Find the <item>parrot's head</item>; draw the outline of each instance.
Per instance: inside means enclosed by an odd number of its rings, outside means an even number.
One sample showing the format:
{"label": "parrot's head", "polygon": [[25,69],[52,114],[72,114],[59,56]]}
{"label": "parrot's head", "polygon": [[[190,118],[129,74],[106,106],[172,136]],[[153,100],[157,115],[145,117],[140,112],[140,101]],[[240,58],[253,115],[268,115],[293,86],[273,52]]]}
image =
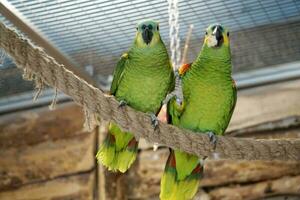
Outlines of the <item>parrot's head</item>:
{"label": "parrot's head", "polygon": [[139,47],[143,47],[152,46],[156,44],[160,41],[159,26],[158,22],[157,22],[153,20],[145,20],[138,23],[136,29],[137,30],[136,35],[135,41],[136,43]]}
{"label": "parrot's head", "polygon": [[228,28],[226,28],[220,24],[211,24],[206,30],[205,34],[204,45],[208,47],[209,48],[229,48],[229,33],[227,29]]}

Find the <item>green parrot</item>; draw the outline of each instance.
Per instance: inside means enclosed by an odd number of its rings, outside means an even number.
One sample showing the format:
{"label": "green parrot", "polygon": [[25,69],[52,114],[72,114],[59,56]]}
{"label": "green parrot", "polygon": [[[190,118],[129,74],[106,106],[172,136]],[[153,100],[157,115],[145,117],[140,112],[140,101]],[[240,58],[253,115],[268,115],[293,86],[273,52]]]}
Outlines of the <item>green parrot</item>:
{"label": "green parrot", "polygon": [[[193,63],[184,65],[178,70],[182,81],[183,100],[174,97],[169,101],[167,109],[169,123],[179,127],[184,128],[198,132],[207,133],[214,144],[216,143],[216,137],[213,135],[223,135],[230,121],[236,102],[236,88],[233,80],[231,76],[232,72],[231,56],[229,40],[229,33],[227,29],[219,24],[214,24],[207,28],[203,46],[201,52]],[[199,185],[199,181],[203,173],[203,164],[201,164],[198,157],[179,150],[172,150],[171,148],[169,157],[166,164],[164,173],[161,180],[161,189],[160,198],[163,200],[185,200],[192,199],[196,193]]]}
{"label": "green parrot", "polygon": [[[169,58],[167,50],[160,36],[158,22],[151,20],[146,20],[139,23],[136,28],[137,29],[134,41],[129,51],[123,54],[118,62],[114,72],[110,93],[120,102],[120,106],[128,105],[140,111],[150,114],[154,127],[158,122],[156,117],[162,105],[162,102],[168,93],[174,89],[174,73]],[[97,160],[99,161],[111,171],[118,171],[124,173],[131,165],[135,161],[137,154],[138,142],[130,132],[124,132],[119,128],[117,124],[110,122],[108,130],[108,134],[100,148],[96,156]]]}

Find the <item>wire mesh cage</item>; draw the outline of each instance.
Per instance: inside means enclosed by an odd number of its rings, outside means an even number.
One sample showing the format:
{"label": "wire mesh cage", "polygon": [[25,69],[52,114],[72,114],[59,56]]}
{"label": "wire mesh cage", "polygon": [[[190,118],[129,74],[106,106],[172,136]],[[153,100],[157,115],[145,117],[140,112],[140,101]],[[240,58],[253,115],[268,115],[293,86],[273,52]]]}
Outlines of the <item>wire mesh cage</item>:
{"label": "wire mesh cage", "polygon": [[[168,2],[164,0],[147,1],[143,0],[120,0],[108,1],[104,0],[94,1],[82,0],[74,1],[70,0],[56,1],[46,0],[40,1],[10,0],[9,2],[18,10],[33,24],[59,49],[78,66],[87,71],[99,82],[104,85],[108,82],[107,76],[111,74],[120,55],[129,48],[135,35],[135,27],[137,22],[146,18],[151,18],[160,22],[160,32],[165,44],[169,47]],[[187,57],[187,62],[192,62],[197,55],[202,45],[205,28],[212,23],[221,23],[230,29],[234,69],[234,73],[244,72],[254,69],[271,67],[275,65],[292,62],[300,60],[300,1],[294,0],[281,1],[277,0],[250,0],[244,1],[234,0],[226,1],[222,0],[202,1],[195,0],[187,1],[181,0],[178,5],[180,13],[179,20],[180,28],[179,37],[183,44],[190,24],[194,25]],[[31,84],[16,84],[21,82],[20,74],[16,72],[10,62],[5,62],[1,67],[1,82],[5,82],[5,86],[1,84],[0,89],[0,97],[33,89]],[[1,20],[7,24],[13,26],[8,20],[1,16]],[[8,84],[12,93],[6,91]]]}

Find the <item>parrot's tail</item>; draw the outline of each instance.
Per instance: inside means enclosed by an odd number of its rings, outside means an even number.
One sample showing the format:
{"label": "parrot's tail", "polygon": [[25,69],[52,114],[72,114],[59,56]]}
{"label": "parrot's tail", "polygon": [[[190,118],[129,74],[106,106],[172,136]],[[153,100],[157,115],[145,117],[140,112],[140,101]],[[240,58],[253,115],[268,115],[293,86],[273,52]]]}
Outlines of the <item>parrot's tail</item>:
{"label": "parrot's tail", "polygon": [[195,195],[198,189],[199,185],[199,179],[201,178],[203,169],[200,163],[196,164],[196,167],[184,178],[178,181],[179,177],[176,167],[176,159],[175,154],[173,150],[171,150],[169,157],[166,164],[164,173],[161,180],[161,186],[160,199],[163,200],[188,200],[192,199]]}
{"label": "parrot's tail", "polygon": [[131,133],[127,132],[122,132],[120,128],[115,124],[111,123],[109,127],[108,135],[102,144],[96,156],[97,160],[110,170],[115,172],[118,171],[125,173],[136,159],[138,148],[138,142]]}

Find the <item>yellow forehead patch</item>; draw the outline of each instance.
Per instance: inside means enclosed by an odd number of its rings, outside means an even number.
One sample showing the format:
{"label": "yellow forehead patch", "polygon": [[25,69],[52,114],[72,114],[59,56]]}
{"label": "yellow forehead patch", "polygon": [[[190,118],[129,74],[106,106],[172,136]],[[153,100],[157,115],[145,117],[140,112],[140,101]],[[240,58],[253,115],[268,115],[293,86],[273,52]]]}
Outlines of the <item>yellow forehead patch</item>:
{"label": "yellow forehead patch", "polygon": [[229,36],[228,38],[227,34],[223,34],[224,45],[228,46],[229,44]]}

